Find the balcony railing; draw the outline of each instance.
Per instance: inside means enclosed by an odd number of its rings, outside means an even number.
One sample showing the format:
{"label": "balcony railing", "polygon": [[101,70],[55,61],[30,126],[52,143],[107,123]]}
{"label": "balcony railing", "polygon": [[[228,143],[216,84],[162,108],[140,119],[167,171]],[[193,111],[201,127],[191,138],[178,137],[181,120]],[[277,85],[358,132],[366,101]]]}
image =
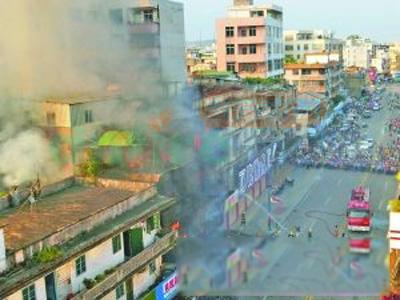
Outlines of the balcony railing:
{"label": "balcony railing", "polygon": [[79,293],[72,298],[74,300],[87,300],[96,299],[104,295],[112,290],[122,281],[137,270],[150,262],[154,258],[165,253],[174,247],[176,240],[176,232],[170,232],[162,238],[135,256],[121,264],[116,270],[102,281],[89,290],[85,290]]}

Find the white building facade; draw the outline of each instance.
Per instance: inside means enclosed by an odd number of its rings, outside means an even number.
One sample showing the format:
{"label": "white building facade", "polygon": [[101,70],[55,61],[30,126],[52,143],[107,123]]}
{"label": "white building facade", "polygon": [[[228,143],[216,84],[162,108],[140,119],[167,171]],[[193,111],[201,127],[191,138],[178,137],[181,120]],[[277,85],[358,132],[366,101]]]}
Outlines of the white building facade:
{"label": "white building facade", "polygon": [[334,37],[334,33],[332,31],[324,30],[289,30],[284,32],[284,50],[285,56],[291,56],[296,60],[300,62],[305,61],[305,55],[308,54],[324,52],[337,52],[340,56],[340,60],[342,59],[343,51],[343,41]]}
{"label": "white building facade", "polygon": [[368,39],[362,38],[358,36],[351,36],[346,39],[344,49],[344,67],[356,67],[360,68],[367,69],[371,66],[373,45],[372,41]]}

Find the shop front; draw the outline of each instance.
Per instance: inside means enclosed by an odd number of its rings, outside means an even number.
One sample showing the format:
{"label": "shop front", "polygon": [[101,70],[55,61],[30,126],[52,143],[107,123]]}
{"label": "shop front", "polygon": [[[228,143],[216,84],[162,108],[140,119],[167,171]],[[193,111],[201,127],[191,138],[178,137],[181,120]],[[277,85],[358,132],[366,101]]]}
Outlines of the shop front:
{"label": "shop front", "polygon": [[228,231],[231,228],[234,223],[238,221],[241,213],[239,205],[239,202],[238,191],[236,191],[228,197],[225,201],[225,210],[224,214],[225,214],[225,227]]}
{"label": "shop front", "polygon": [[239,284],[243,283],[246,279],[248,266],[245,257],[240,249],[238,249],[230,255],[227,259],[227,273],[228,287],[230,288]]}

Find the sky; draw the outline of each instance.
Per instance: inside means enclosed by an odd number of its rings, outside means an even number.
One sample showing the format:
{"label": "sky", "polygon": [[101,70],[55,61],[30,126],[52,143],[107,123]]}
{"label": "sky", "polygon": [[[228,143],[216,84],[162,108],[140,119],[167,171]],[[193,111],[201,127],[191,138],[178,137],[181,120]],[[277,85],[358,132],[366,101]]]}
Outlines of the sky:
{"label": "sky", "polygon": [[[271,3],[282,6],[284,10],[284,29],[326,29],[333,30],[337,37],[343,38],[351,34],[358,34],[365,37],[368,37],[378,42],[400,41],[400,0],[294,0],[255,0],[255,4]],[[186,40],[191,41],[214,39],[214,26],[216,18],[225,16],[227,7],[233,3],[233,0],[177,0],[185,5]]]}

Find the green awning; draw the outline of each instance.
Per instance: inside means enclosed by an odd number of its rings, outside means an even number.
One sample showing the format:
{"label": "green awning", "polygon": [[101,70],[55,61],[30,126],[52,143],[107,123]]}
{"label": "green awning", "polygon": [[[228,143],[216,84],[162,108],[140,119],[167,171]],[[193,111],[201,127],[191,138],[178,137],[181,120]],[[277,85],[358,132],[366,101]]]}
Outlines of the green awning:
{"label": "green awning", "polygon": [[122,147],[129,146],[133,145],[135,138],[134,140],[134,136],[131,132],[125,131],[107,131],[102,135],[98,141],[98,146],[107,146]]}

